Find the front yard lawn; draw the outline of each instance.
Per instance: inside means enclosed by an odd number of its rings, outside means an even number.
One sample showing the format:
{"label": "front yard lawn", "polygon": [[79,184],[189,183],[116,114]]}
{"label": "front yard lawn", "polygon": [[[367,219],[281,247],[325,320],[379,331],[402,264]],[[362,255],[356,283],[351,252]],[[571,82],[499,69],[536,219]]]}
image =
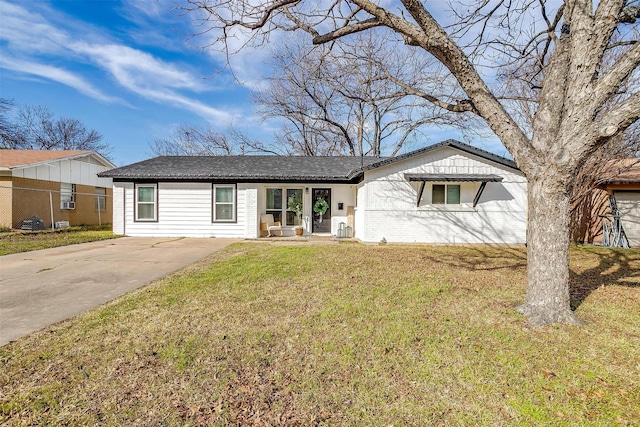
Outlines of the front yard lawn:
{"label": "front yard lawn", "polygon": [[586,326],[555,326],[535,331],[524,327],[525,319],[513,310],[524,298],[526,252],[524,248],[367,245],[344,243],[337,245],[242,243],[230,247],[193,266],[81,316],[53,326],[0,348],[0,425],[134,425],[371,426],[482,425],[486,426],[541,425],[640,425],[640,251],[580,247],[572,248],[573,305]]}
{"label": "front yard lawn", "polygon": [[0,256],[11,254],[31,251],[94,241],[110,239],[118,237],[112,233],[110,224],[106,226],[82,226],[65,228],[54,230],[30,231],[0,231]]}

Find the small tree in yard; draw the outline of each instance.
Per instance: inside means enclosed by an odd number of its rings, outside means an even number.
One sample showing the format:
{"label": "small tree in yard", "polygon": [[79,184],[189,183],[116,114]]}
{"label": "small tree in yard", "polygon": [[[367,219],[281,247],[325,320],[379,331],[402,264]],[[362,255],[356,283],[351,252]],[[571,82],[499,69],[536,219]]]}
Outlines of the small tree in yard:
{"label": "small tree in yard", "polygon": [[[533,326],[555,323],[580,323],[571,310],[569,296],[569,223],[570,199],[576,175],[594,152],[611,141],[640,118],[640,97],[637,81],[640,56],[637,21],[640,16],[638,0],[569,0],[556,2],[519,0],[488,0],[470,4],[455,4],[450,10],[435,17],[430,3],[416,0],[402,0],[382,3],[369,0],[337,0],[330,2],[295,0],[186,0],[183,9],[191,12],[218,37],[214,42],[227,49],[231,37],[244,37],[244,47],[254,41],[260,46],[273,31],[303,31],[310,35],[313,44],[323,44],[364,31],[389,30],[402,37],[406,44],[415,48],[415,54],[427,53],[439,61],[455,79],[466,98],[457,100],[440,97],[416,87],[415,94],[448,111],[472,113],[482,118],[507,148],[528,180],[528,274],[525,302],[517,308]],[[504,91],[505,84],[496,85],[490,69],[509,70],[509,79],[527,83],[532,95],[524,99]],[[533,113],[531,128],[524,127],[511,102],[526,102]],[[618,52],[614,61],[604,61],[609,51]]]}

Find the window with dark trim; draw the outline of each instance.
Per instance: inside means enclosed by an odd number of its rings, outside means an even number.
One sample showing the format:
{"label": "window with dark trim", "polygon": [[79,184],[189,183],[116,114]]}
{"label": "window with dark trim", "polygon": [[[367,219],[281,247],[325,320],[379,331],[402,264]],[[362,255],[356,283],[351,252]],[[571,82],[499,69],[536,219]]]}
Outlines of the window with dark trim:
{"label": "window with dark trim", "polygon": [[135,215],[135,221],[147,221],[152,222],[157,221],[158,204],[158,188],[157,184],[136,184],[135,195],[136,204]]}
{"label": "window with dark trim", "polygon": [[432,204],[460,205],[460,184],[432,184]]}
{"label": "window with dark trim", "polygon": [[266,214],[273,214],[275,222],[279,222],[285,226],[300,226],[302,222],[295,209],[298,206],[301,212],[303,209],[303,188],[266,188]]}
{"label": "window with dark trim", "polygon": [[236,186],[233,184],[213,184],[213,222],[236,222]]}

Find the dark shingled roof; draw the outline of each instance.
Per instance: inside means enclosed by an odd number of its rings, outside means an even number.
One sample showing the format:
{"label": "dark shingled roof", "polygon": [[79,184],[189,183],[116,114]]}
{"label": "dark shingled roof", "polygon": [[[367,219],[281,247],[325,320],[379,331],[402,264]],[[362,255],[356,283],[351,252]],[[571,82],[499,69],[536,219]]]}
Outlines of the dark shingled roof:
{"label": "dark shingled roof", "polygon": [[353,182],[358,180],[365,171],[386,165],[445,147],[452,147],[517,170],[516,164],[511,160],[454,140],[447,140],[399,156],[386,158],[339,156],[324,156],[320,157],[302,156],[161,156],[100,173],[99,177],[106,177],[121,181],[142,180],[201,181],[224,180],[228,181],[261,182],[290,181]]}
{"label": "dark shingled roof", "polygon": [[101,173],[100,177],[110,177],[116,179],[132,179],[141,180],[145,179],[174,180],[230,180],[253,181],[337,181],[344,182],[355,178],[349,176],[351,172],[381,159],[372,157],[332,156],[315,157],[305,156],[162,156],[125,166]]}

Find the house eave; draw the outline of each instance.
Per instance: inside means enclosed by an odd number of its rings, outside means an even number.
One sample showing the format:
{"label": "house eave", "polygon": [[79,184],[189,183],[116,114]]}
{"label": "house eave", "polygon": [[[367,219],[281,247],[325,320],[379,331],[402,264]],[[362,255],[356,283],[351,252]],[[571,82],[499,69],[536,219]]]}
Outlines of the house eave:
{"label": "house eave", "polygon": [[[313,183],[336,184],[351,184],[359,182],[357,178],[349,179],[340,177],[286,176],[281,175],[268,177],[254,176],[190,176],[178,175],[174,176],[166,175],[150,175],[146,176],[140,175],[134,176],[112,176],[113,182],[223,182],[246,183]],[[98,176],[107,177],[111,177],[107,175],[101,174]]]}

